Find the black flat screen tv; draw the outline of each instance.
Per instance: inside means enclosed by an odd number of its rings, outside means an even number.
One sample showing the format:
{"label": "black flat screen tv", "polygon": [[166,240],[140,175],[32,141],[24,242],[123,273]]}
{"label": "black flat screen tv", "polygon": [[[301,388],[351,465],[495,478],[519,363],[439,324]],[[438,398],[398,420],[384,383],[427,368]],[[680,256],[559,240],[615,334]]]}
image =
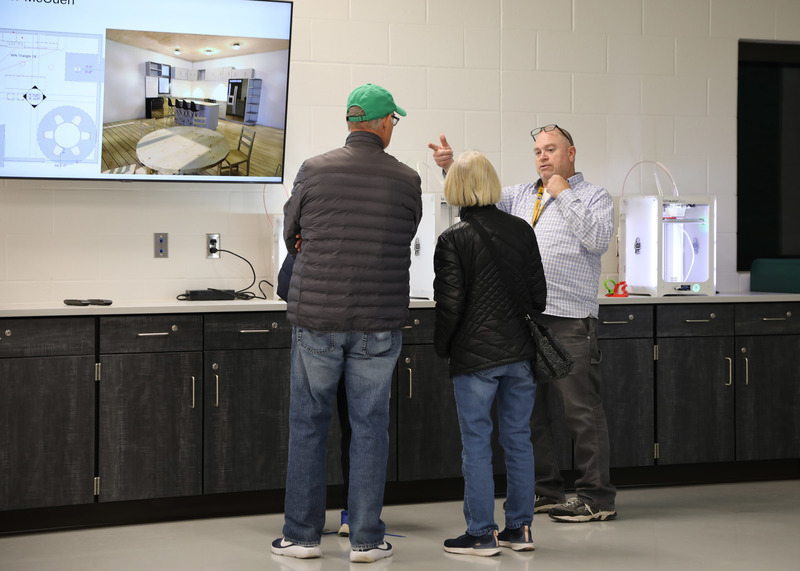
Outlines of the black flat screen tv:
{"label": "black flat screen tv", "polygon": [[[75,179],[267,183],[283,181],[292,17],[292,1],[264,0],[144,0],[118,7],[107,0],[8,0],[3,4],[0,30],[0,83],[4,91],[0,108],[0,178]],[[252,146],[241,147],[248,159],[237,164],[230,152],[239,148],[243,131],[255,133]],[[229,92],[230,79],[246,79],[247,91]]]}
{"label": "black flat screen tv", "polygon": [[787,42],[739,41],[738,87],[737,224],[737,271],[750,271],[753,261],[759,258],[800,260],[800,193],[795,189],[800,173],[800,44]]}

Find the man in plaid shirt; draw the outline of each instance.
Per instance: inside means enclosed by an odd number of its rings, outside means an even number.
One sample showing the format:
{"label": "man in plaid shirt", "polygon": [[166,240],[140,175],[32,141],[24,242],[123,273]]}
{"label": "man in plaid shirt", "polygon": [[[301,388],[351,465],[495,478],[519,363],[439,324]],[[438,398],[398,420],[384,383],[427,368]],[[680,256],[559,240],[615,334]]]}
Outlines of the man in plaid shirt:
{"label": "man in plaid shirt", "polygon": [[[537,171],[541,178],[534,182],[504,188],[498,208],[527,220],[534,227],[542,258],[548,290],[547,305],[539,320],[551,329],[574,355],[575,366],[571,374],[563,379],[539,385],[533,415],[533,438],[535,462],[536,496],[535,513],[547,512],[555,520],[565,522],[604,521],[616,518],[616,490],[610,482],[609,467],[610,448],[606,420],[600,395],[600,354],[597,342],[596,326],[599,306],[597,299],[602,256],[608,248],[613,231],[614,217],[612,198],[605,188],[585,182],[582,173],[574,171],[576,151],[570,132],[552,124],[532,130]],[[575,483],[577,497],[566,501],[562,477],[555,456],[549,405],[551,390],[563,405],[567,424],[573,439],[575,464],[580,473]],[[453,152],[442,134],[440,144],[429,144],[438,165],[447,171],[453,159]]]}

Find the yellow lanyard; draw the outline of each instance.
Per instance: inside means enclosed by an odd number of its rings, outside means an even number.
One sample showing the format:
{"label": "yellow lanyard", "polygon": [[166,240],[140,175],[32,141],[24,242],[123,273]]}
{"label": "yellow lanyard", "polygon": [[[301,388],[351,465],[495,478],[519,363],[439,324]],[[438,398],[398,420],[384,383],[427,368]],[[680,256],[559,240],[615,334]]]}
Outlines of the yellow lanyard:
{"label": "yellow lanyard", "polygon": [[544,185],[542,184],[539,188],[534,209],[532,220],[532,226],[536,226],[535,225],[543,209],[542,201],[544,190]]}

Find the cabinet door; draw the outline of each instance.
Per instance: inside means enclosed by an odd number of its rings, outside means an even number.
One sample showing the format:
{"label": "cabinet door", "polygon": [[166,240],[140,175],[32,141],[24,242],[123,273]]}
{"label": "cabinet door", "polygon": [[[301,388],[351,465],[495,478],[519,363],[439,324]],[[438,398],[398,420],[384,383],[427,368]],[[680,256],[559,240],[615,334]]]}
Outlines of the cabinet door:
{"label": "cabinet door", "polygon": [[205,353],[204,493],[236,492],[284,488],[288,455],[290,378],[290,352],[285,349],[210,351]]}
{"label": "cabinet door", "polygon": [[397,432],[398,481],[461,477],[461,452],[462,448],[452,381],[449,377],[447,360],[436,356],[432,345],[409,345],[403,347],[398,364],[398,388],[396,394],[398,415]]}
{"label": "cabinet door", "polygon": [[684,337],[658,339],[658,360],[656,364],[657,424],[656,433],[659,450],[658,464],[668,464],[734,461],[734,430],[733,337]]}
{"label": "cabinet door", "polygon": [[610,460],[611,467],[635,466],[648,466],[654,464],[654,440],[655,436],[654,417],[654,374],[653,343],[652,339],[600,339],[599,344],[602,354],[601,370],[602,378],[601,394],[608,427],[611,453]]}
{"label": "cabinet door", "polygon": [[63,357],[0,359],[0,510],[8,510],[93,503],[95,404],[94,359],[90,356]]}
{"label": "cabinet door", "polygon": [[736,338],[736,461],[800,458],[800,374],[800,335],[759,336],[740,336]]}
{"label": "cabinet door", "polygon": [[202,420],[202,352],[197,352],[101,355],[99,451],[100,502],[193,495],[201,494]]}

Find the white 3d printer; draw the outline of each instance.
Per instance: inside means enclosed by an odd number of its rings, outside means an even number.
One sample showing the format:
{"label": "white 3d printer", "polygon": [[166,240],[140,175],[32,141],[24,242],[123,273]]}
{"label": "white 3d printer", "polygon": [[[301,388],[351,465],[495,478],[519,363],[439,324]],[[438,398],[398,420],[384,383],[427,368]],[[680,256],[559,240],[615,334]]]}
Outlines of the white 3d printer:
{"label": "white 3d printer", "polygon": [[678,196],[675,188],[676,196],[670,197],[647,195],[620,197],[619,239],[620,257],[619,279],[626,282],[628,293],[634,295],[664,296],[669,295],[714,295],[716,291],[716,198],[712,196]]}

